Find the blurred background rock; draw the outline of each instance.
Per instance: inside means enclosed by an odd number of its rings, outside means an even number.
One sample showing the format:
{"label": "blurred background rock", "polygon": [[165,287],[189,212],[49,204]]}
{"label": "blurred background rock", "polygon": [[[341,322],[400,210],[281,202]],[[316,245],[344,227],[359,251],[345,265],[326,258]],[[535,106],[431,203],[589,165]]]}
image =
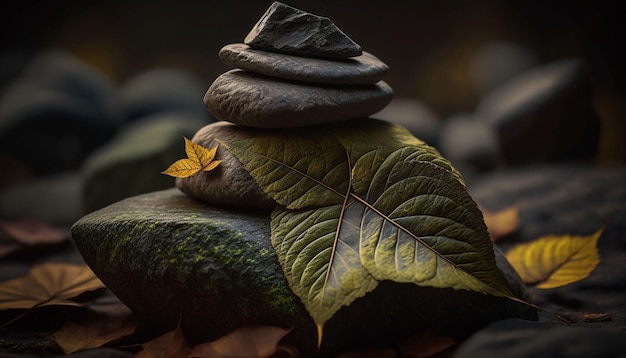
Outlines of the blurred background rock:
{"label": "blurred background rock", "polygon": [[[327,16],[362,47],[391,66],[386,80],[395,91],[394,101],[378,116],[404,125],[417,136],[440,149],[469,178],[502,167],[554,161],[591,161],[595,164],[623,164],[626,160],[626,127],[625,38],[621,33],[622,21],[617,2],[581,0],[564,1],[512,0],[365,1],[351,0],[317,1],[291,0],[284,3],[315,14]],[[179,121],[173,136],[154,131],[154,152],[133,156],[122,167],[153,171],[152,177],[137,173],[135,184],[127,169],[122,171],[129,184],[122,192],[124,196],[172,185],[157,169],[183,149],[182,134],[192,136],[195,128],[216,119],[198,109],[205,91],[216,77],[227,70],[216,54],[226,44],[240,42],[273,1],[244,0],[236,1],[126,1],[88,2],[74,0],[5,2],[0,7],[0,164],[0,215],[19,216],[43,205],[44,194],[30,201],[23,197],[32,192],[28,180],[51,180],[73,190],[66,180],[56,180],[54,176],[75,173],[71,182],[87,188],[106,188],[107,180],[95,185],[83,183],[94,177],[94,161],[100,162],[97,173],[116,173],[116,163],[107,168],[99,158],[125,158],[115,143],[133,143],[132,134],[145,141],[137,129],[156,117],[161,128],[169,128],[166,121]],[[122,195],[109,192],[111,185],[100,193],[90,192],[86,197],[101,198],[69,213],[66,220],[71,222],[78,212],[99,208]],[[146,160],[156,166],[137,167],[133,164]],[[58,206],[58,197],[50,195],[50,205]]]}

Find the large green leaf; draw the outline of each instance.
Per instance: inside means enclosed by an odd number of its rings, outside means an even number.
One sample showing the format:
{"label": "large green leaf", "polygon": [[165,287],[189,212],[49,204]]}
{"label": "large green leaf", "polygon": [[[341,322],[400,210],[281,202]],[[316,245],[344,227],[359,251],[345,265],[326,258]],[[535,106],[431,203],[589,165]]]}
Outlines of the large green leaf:
{"label": "large green leaf", "polygon": [[347,207],[342,216],[342,205],[337,205],[304,211],[295,211],[279,207],[273,214],[271,222],[272,240],[281,264],[292,289],[301,299],[318,324],[322,324],[333,316],[337,310],[374,289],[378,283],[362,266],[359,252],[360,224],[364,206],[358,202]]}
{"label": "large green leaf", "polygon": [[379,281],[411,282],[417,285],[471,290],[498,296],[511,296],[504,279],[496,265],[491,241],[479,210],[467,192],[460,176],[437,151],[411,136],[402,127],[370,119],[353,124],[319,127],[306,131],[284,132],[246,140],[223,143],[241,162],[263,189],[281,205],[273,214],[271,219],[272,241],[286,276],[293,290],[301,299],[319,327],[338,310],[374,289]]}
{"label": "large green leaf", "polygon": [[[345,149],[333,137],[319,133],[315,131],[303,132],[298,130],[280,135],[260,135],[254,139],[224,143],[227,148],[241,161],[245,168],[268,194],[280,204],[290,209],[297,209],[309,207],[322,207],[326,205],[339,204],[343,203],[343,195],[348,185],[349,171]],[[340,194],[333,191],[338,190]]]}

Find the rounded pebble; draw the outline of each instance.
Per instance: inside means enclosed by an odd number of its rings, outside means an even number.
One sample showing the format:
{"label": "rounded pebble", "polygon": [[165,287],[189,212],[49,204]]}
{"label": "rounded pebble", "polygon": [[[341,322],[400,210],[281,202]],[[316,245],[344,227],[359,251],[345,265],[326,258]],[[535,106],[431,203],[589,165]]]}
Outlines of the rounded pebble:
{"label": "rounded pebble", "polygon": [[210,112],[217,118],[244,126],[268,128],[291,128],[317,124],[328,123],[357,118],[366,117],[381,110],[391,101],[393,90],[383,80],[373,85],[355,86],[335,86],[313,85],[282,81],[247,71],[236,69],[223,74],[216,79],[205,94],[204,102]]}
{"label": "rounded pebble", "polygon": [[381,80],[388,71],[388,66],[373,55],[365,52],[360,56],[342,60],[335,60],[316,58],[309,58],[291,55],[275,53],[251,48],[244,44],[230,44],[223,47],[218,54],[224,64],[237,68],[270,76],[290,80],[318,83],[337,84],[374,84]]}

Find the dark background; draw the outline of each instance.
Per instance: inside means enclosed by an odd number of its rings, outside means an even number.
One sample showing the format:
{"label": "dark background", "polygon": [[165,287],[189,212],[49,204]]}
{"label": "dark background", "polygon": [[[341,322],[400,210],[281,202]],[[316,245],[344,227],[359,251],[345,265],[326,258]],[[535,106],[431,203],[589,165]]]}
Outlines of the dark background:
{"label": "dark background", "polygon": [[[467,68],[472,54],[482,45],[491,41],[509,41],[526,47],[535,53],[541,62],[573,56],[582,56],[588,60],[592,69],[594,82],[602,91],[625,92],[623,64],[625,60],[622,35],[618,31],[622,21],[617,1],[605,2],[578,0],[565,1],[489,0],[470,1],[450,0],[424,1],[364,1],[350,0],[316,1],[292,0],[285,3],[312,13],[328,17],[367,51],[373,53],[389,65],[391,70],[386,80],[393,88],[397,97],[411,97],[421,99],[440,115],[471,110],[479,97],[471,86]],[[0,9],[2,50],[17,50],[27,55],[42,49],[54,47],[67,50],[99,68],[118,83],[143,70],[159,66],[180,67],[191,70],[206,79],[208,85],[227,68],[220,63],[216,53],[227,43],[242,42],[245,36],[272,1],[245,0],[165,1],[65,1],[4,1]]]}

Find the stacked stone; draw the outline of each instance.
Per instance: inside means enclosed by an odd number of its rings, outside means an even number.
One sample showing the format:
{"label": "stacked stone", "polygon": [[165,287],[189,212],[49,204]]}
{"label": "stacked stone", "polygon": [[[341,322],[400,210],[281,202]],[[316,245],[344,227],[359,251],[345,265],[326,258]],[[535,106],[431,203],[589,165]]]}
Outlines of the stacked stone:
{"label": "stacked stone", "polygon": [[[216,140],[246,139],[258,135],[259,128],[268,129],[294,128],[363,118],[378,112],[388,105],[393,95],[391,87],[382,80],[389,67],[373,55],[364,51],[327,18],[311,14],[275,1],[241,43],[230,44],[220,49],[219,56],[224,64],[236,68],[219,76],[204,95],[204,103],[211,114],[222,121],[201,128],[191,140],[208,148],[218,144]],[[218,151],[216,159],[223,161],[215,171],[200,173],[192,177],[177,180],[176,186],[188,195],[213,204],[244,207],[275,208],[275,202],[262,191],[233,155],[224,148]]]}
{"label": "stacked stone", "polygon": [[271,128],[289,128],[365,117],[381,110],[390,102],[393,91],[382,79],[389,67],[372,55],[362,51],[360,46],[343,33],[327,18],[307,13],[275,1],[246,37],[243,44],[230,44],[221,49],[219,55],[222,63],[237,68],[220,75],[205,94],[204,101],[210,112],[219,119],[245,126]]}
{"label": "stacked stone", "polygon": [[[393,336],[394,340],[409,333],[436,328],[447,337],[462,337],[494,321],[510,317],[536,319],[536,312],[511,300],[466,290],[444,289],[383,281],[376,289],[341,310],[325,324],[322,347],[317,347],[317,332],[312,318],[290,287],[271,243],[270,216],[266,211],[240,209],[276,208],[276,203],[260,187],[231,152],[222,146],[218,148],[215,159],[222,161],[215,169],[175,181],[178,187],[129,198],[90,213],[71,226],[72,237],[83,258],[113,293],[155,331],[166,332],[180,324],[190,342],[213,341],[242,326],[259,325],[294,328],[286,344],[294,343],[303,356],[334,356],[346,350]],[[388,67],[363,50],[327,20],[278,3],[274,3],[242,44],[227,45],[219,54],[223,61],[238,68],[220,76],[207,91],[205,102],[210,112],[221,121],[206,125],[196,132],[191,141],[210,149],[222,141],[247,139],[279,131],[300,132],[295,128],[346,120],[358,124],[360,119],[379,111],[389,103],[393,91],[381,80]],[[524,286],[501,252],[494,249],[497,264],[516,296],[523,297]]]}

